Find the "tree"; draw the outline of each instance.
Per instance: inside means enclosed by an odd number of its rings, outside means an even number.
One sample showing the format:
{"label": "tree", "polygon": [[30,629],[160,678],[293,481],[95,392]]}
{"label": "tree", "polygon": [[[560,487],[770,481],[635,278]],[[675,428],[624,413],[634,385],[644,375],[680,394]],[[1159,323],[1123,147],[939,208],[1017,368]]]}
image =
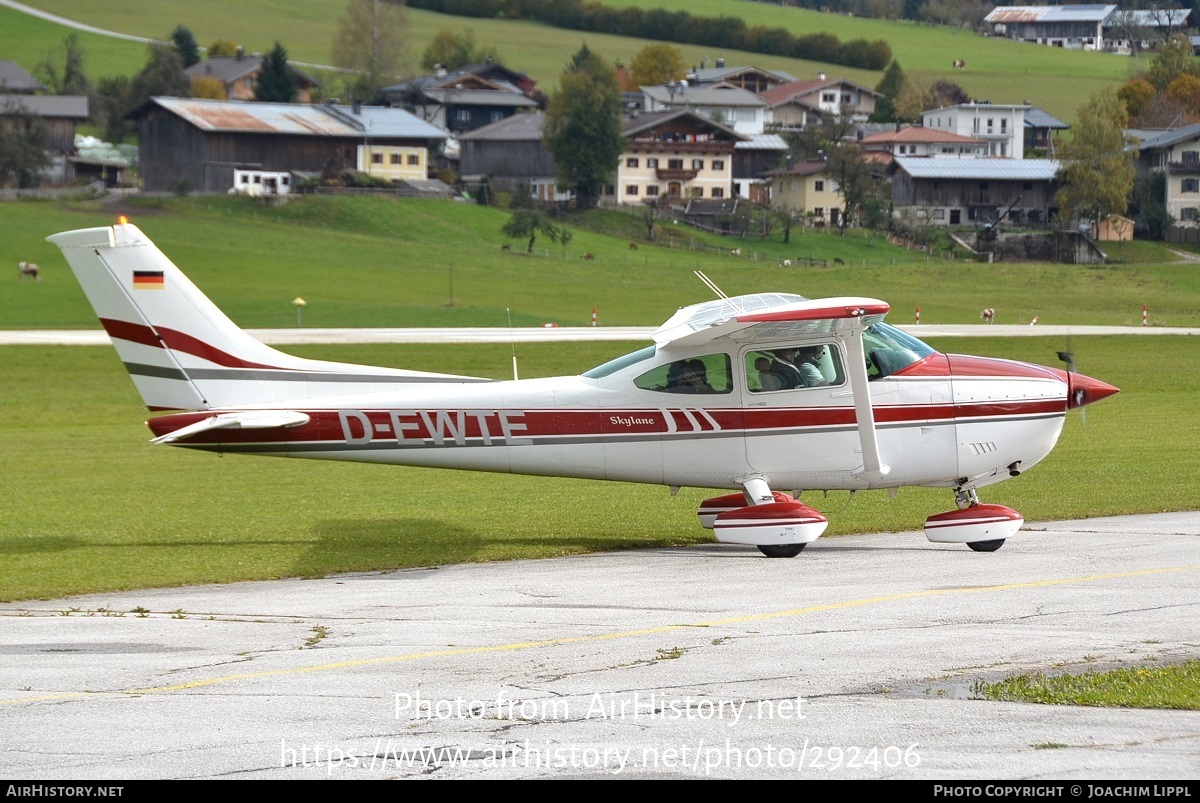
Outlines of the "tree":
{"label": "tree", "polygon": [[531,206],[516,209],[502,228],[502,234],[511,239],[521,239],[528,238],[527,253],[532,253],[537,234],[543,234],[553,242],[558,242],[561,238],[564,230],[559,227],[540,209]]}
{"label": "tree", "polygon": [[1155,58],[1146,72],[1145,77],[1159,92],[1164,91],[1169,84],[1181,75],[1200,75],[1200,64],[1193,54],[1189,38],[1183,35],[1177,35],[1164,42]]}
{"label": "tree", "polygon": [[183,61],[177,50],[170,46],[159,44],[150,45],[146,66],[133,78],[131,87],[132,93],[132,104],[129,110],[140,105],[152,96],[187,97],[190,92],[190,82],[183,72]]}
{"label": "tree", "polygon": [[207,55],[209,59],[220,58],[231,58],[236,56],[238,48],[237,44],[231,40],[223,39],[217,39],[207,48]]}
{"label": "tree", "polygon": [[276,42],[272,50],[264,57],[256,84],[254,97],[256,101],[290,103],[295,101],[299,91],[294,71],[288,64],[287,53],[282,44]]}
{"label": "tree", "polygon": [[896,102],[904,87],[906,79],[905,75],[898,62],[893,61],[886,70],[882,78],[874,89],[883,96],[877,100],[875,110],[870,118],[870,122],[890,122],[895,119],[896,111]]}
{"label": "tree", "polygon": [[499,54],[493,45],[481,46],[476,44],[473,31],[469,29],[460,32],[449,29],[443,29],[438,31],[422,55],[421,66],[427,70],[432,70],[439,65],[448,70],[454,70],[468,65],[481,63],[488,60],[499,61]]}
{"label": "tree", "polygon": [[65,37],[62,44],[62,68],[58,66],[57,53],[51,52],[44,61],[39,64],[35,70],[40,79],[54,95],[87,95],[91,90],[90,82],[84,73],[84,52],[78,36],[73,33]]}
{"label": "tree", "polygon": [[1112,214],[1125,214],[1133,187],[1135,174],[1134,163],[1138,153],[1124,131],[1127,121],[1124,106],[1114,89],[1108,88],[1095,94],[1077,112],[1078,122],[1074,129],[1074,137],[1060,148],[1060,161],[1058,203],[1070,220],[1087,220],[1094,224]]}
{"label": "tree", "polygon": [[51,161],[47,153],[50,142],[50,138],[44,122],[18,102],[10,98],[0,110],[0,185],[13,184],[20,188],[36,185],[39,172],[50,165]]}
{"label": "tree", "polygon": [[1181,108],[1188,121],[1194,121],[1200,114],[1200,78],[1189,74],[1177,76],[1164,90],[1163,95]]}
{"label": "tree", "polygon": [[930,75],[918,75],[907,77],[895,103],[896,117],[897,121],[919,122],[923,111],[969,102],[971,98],[962,87],[952,81],[941,79],[931,80]]}
{"label": "tree", "polygon": [[170,40],[176,50],[179,54],[185,68],[192,66],[200,61],[200,54],[198,45],[194,36],[190,30],[181,24],[170,34]]}
{"label": "tree", "polygon": [[407,21],[405,17],[403,4],[378,0],[350,0],[339,22],[332,47],[332,56],[335,66],[352,72],[357,76],[347,87],[351,100],[373,100],[381,89],[394,81],[402,66]]}
{"label": "tree", "polygon": [[664,42],[645,46],[634,57],[629,65],[630,80],[634,87],[659,85],[684,78],[687,73],[687,67],[680,48]]}
{"label": "tree", "polygon": [[1140,116],[1146,109],[1157,94],[1154,88],[1143,76],[1135,76],[1126,81],[1117,91],[1118,96],[1123,102],[1129,117],[1132,120]]}
{"label": "tree", "polygon": [[132,83],[130,76],[122,75],[106,78],[102,78],[90,100],[90,104],[93,122],[101,129],[103,138],[108,142],[120,143],[133,133],[133,124],[124,119],[124,114],[135,106]]}
{"label": "tree", "polygon": [[218,100],[224,101],[228,99],[228,93],[224,82],[217,78],[209,76],[196,76],[191,79],[191,93],[194,98]]}
{"label": "tree", "polygon": [[1134,195],[1134,207],[1131,211],[1140,229],[1151,239],[1162,240],[1174,221],[1166,207],[1167,183],[1167,174],[1161,171],[1153,171],[1136,181]]}
{"label": "tree", "polygon": [[797,160],[822,159],[826,162],[825,174],[835,185],[842,200],[842,211],[838,224],[843,237],[848,226],[861,223],[868,208],[876,209],[875,202],[882,194],[881,184],[875,179],[863,157],[863,151],[855,138],[851,109],[844,107],[839,114],[826,116],[820,124],[793,138],[791,144],[793,158]]}
{"label": "tree", "polygon": [[585,210],[595,206],[605,185],[611,180],[624,147],[620,116],[621,96],[613,68],[600,56],[590,51],[585,45],[575,55],[560,79],[558,88],[549,101],[543,128],[544,146],[554,157],[558,171],[558,185],[575,192],[577,208]]}

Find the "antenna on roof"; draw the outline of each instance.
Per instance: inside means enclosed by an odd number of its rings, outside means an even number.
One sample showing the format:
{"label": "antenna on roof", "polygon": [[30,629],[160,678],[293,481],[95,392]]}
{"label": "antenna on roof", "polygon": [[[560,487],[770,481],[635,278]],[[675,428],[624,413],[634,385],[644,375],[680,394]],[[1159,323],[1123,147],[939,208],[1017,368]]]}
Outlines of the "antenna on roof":
{"label": "antenna on roof", "polygon": [[728,300],[729,297],[710,279],[701,270],[695,270],[694,273],[718,298]]}

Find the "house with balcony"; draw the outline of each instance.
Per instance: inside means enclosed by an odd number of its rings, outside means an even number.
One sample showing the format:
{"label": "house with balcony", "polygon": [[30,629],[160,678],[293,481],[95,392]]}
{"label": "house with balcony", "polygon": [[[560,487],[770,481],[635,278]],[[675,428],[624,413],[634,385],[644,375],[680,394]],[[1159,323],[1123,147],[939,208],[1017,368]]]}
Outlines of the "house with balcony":
{"label": "house with balcony", "polygon": [[965,137],[983,140],[986,144],[984,155],[1012,159],[1023,159],[1025,139],[1025,113],[1030,107],[1025,104],[997,104],[972,102],[922,112],[922,125],[926,128],[949,132]]}
{"label": "house with balcony", "polygon": [[1136,165],[1139,176],[1155,171],[1166,175],[1166,209],[1179,227],[1192,228],[1200,226],[1200,123],[1180,128],[1158,132],[1145,132],[1138,145],[1139,153]]}
{"label": "house with balcony", "polygon": [[606,203],[635,204],[660,198],[675,199],[721,199],[733,196],[733,161],[737,144],[752,138],[695,111],[684,109],[640,114],[624,118],[623,128],[626,144],[617,166],[614,183],[606,194]]}
{"label": "house with balcony", "polygon": [[[918,126],[902,126],[898,124],[894,130],[865,136],[858,141],[865,154],[879,154],[869,160],[875,164],[889,164],[898,156],[945,158],[978,158],[984,156],[987,144],[984,140],[960,135],[952,132]],[[883,155],[891,158],[878,158]]]}
{"label": "house with balcony", "polygon": [[941,226],[983,226],[1002,219],[1009,225],[1043,227],[1057,211],[1056,197],[1059,162],[1049,160],[919,158],[906,156],[896,158],[892,182],[892,202],[896,213],[901,219]]}
{"label": "house with balcony", "polygon": [[856,122],[864,122],[875,110],[876,101],[881,94],[865,86],[843,78],[830,79],[823,73],[819,73],[815,80],[800,80],[774,86],[761,92],[760,97],[765,101],[770,112],[770,125],[773,130],[792,131],[802,131],[820,122],[822,118],[847,114]]}

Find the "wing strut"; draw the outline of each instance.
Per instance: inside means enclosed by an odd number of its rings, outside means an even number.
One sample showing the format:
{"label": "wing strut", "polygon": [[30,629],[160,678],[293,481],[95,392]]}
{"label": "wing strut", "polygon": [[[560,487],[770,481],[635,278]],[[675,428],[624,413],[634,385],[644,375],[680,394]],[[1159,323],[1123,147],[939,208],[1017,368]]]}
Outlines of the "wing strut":
{"label": "wing strut", "polygon": [[883,464],[880,455],[868,381],[865,350],[863,343],[864,321],[860,319],[850,319],[851,334],[845,340],[848,359],[847,369],[853,394],[863,462],[862,467],[851,473],[870,482],[879,481],[890,472],[890,466]]}

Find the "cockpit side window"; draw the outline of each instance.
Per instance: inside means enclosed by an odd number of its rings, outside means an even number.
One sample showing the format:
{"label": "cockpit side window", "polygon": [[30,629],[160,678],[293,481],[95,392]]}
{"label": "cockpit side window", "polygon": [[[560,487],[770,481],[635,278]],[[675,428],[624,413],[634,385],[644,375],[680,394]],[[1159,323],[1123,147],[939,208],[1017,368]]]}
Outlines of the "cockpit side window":
{"label": "cockpit side window", "polygon": [[698,357],[682,359],[662,364],[634,379],[635,386],[644,390],[668,393],[693,394],[726,394],[732,392],[731,365],[730,355],[719,353]]}
{"label": "cockpit side window", "polygon": [[842,361],[836,344],[810,344],[800,346],[787,346],[749,351],[745,356],[745,366],[747,386],[751,393],[758,393],[840,385],[845,381]]}
{"label": "cockpit side window", "polygon": [[863,345],[867,360],[868,380],[875,380],[897,373],[934,353],[933,349],[918,339],[896,328],[884,323],[877,323],[867,328],[863,334]]}

